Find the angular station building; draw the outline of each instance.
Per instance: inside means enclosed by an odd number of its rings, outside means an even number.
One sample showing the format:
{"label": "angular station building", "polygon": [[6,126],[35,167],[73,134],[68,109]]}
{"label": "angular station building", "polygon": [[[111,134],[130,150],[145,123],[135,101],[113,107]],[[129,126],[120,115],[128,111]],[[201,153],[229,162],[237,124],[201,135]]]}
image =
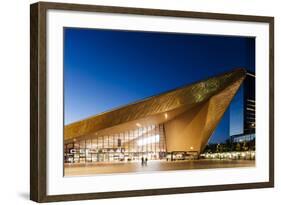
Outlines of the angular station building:
{"label": "angular station building", "polygon": [[65,126],[64,129],[64,157],[65,163],[117,162],[118,161],[134,161],[139,160],[144,157],[150,160],[164,159],[173,160],[177,158],[197,158],[204,149],[208,141],[243,81],[247,72],[243,69],[236,69],[236,70],[164,93],[88,118]]}

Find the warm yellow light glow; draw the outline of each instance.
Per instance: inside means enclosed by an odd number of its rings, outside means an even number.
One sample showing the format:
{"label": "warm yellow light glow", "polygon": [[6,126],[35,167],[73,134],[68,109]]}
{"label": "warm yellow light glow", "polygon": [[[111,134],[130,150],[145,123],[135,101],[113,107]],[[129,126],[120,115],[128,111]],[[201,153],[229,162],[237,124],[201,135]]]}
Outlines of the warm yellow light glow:
{"label": "warm yellow light glow", "polygon": [[138,146],[144,146],[144,145],[156,143],[160,141],[160,137],[157,133],[157,135],[152,136],[142,139],[138,140],[137,142]]}
{"label": "warm yellow light glow", "polygon": [[168,114],[166,112],[165,114],[165,118],[167,119],[168,118]]}
{"label": "warm yellow light glow", "polygon": [[191,146],[190,149],[193,150],[193,146]]}
{"label": "warm yellow light glow", "polygon": [[136,126],[141,127],[141,124],[140,123],[136,123]]}

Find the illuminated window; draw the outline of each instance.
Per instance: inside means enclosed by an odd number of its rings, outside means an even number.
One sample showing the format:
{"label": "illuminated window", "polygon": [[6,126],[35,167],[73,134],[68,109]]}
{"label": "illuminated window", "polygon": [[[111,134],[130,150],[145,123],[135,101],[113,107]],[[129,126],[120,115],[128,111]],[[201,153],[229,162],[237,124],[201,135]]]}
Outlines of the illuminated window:
{"label": "illuminated window", "polygon": [[160,138],[159,134],[157,135],[156,135],[144,138],[140,140],[139,139],[137,143],[138,145],[139,146],[143,146],[145,145],[159,142]]}

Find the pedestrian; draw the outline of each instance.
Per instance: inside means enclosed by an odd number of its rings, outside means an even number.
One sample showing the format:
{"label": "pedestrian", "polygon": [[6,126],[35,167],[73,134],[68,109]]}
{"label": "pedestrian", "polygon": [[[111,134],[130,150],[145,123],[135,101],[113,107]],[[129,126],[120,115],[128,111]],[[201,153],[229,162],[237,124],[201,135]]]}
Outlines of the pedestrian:
{"label": "pedestrian", "polygon": [[147,167],[147,163],[148,159],[146,157],[145,159],[145,164]]}
{"label": "pedestrian", "polygon": [[143,167],[144,163],[144,157],[141,157],[141,164]]}

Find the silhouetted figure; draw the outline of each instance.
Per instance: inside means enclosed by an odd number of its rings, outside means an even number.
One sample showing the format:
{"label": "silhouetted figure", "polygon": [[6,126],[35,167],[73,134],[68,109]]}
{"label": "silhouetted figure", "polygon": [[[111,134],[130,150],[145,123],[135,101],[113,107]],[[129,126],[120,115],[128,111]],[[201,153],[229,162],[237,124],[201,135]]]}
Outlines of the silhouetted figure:
{"label": "silhouetted figure", "polygon": [[144,157],[141,157],[141,164],[143,167],[144,163]]}
{"label": "silhouetted figure", "polygon": [[145,160],[145,165],[147,166],[148,159],[146,157]]}

